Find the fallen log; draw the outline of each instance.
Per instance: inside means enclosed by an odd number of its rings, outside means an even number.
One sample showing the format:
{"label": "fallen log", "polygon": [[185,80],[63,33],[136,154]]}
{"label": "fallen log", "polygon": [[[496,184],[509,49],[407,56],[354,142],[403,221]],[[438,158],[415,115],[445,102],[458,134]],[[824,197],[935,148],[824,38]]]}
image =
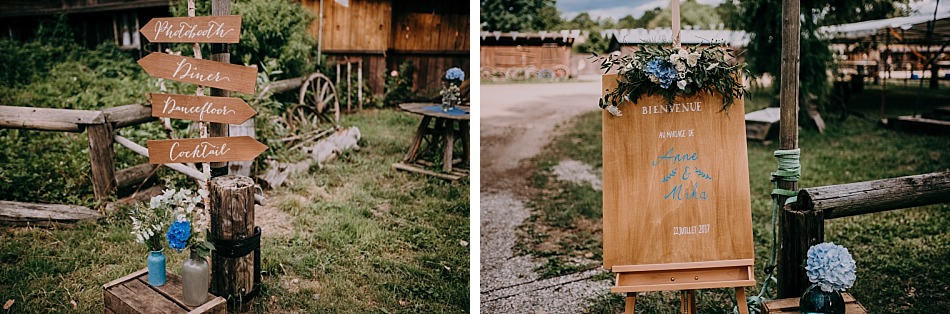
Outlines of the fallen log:
{"label": "fallen log", "polygon": [[790,205],[794,209],[800,211],[821,211],[825,219],[831,219],[898,209],[950,202],[950,171],[878,180],[802,189],[799,193],[797,203]]}
{"label": "fallen log", "polygon": [[0,201],[0,223],[13,224],[24,224],[28,223],[41,225],[45,225],[51,223],[64,223],[75,222],[80,220],[95,219],[99,218],[100,214],[96,211],[83,206],[52,204],[47,204],[27,203],[8,201]]}

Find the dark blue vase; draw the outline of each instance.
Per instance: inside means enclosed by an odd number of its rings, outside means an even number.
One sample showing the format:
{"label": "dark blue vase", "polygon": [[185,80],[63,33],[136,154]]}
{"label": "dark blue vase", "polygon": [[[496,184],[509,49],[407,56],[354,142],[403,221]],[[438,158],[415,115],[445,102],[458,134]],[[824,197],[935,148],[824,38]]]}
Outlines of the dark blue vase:
{"label": "dark blue vase", "polygon": [[148,283],[152,286],[163,286],[166,282],[166,258],[162,250],[156,251],[151,251],[148,257]]}
{"label": "dark blue vase", "polygon": [[805,291],[800,300],[800,309],[802,314],[845,314],[845,304],[842,296],[840,292],[836,290],[831,292],[826,292],[816,285],[812,285]]}

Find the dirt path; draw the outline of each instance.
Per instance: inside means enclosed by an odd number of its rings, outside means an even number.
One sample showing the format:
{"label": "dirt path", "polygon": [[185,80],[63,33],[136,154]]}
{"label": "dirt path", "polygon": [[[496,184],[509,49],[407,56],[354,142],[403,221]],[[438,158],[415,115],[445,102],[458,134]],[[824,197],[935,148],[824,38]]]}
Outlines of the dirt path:
{"label": "dirt path", "polygon": [[598,110],[596,106],[600,87],[599,75],[578,83],[542,84],[483,85],[481,89],[481,268],[481,308],[483,313],[575,313],[582,309],[586,299],[608,289],[607,283],[588,280],[597,270],[540,280],[533,270],[539,265],[528,256],[515,256],[512,249],[516,241],[516,229],[531,213],[523,204],[529,195],[525,192],[526,180],[533,170],[525,161],[540,152],[552,139],[557,126],[582,113]]}

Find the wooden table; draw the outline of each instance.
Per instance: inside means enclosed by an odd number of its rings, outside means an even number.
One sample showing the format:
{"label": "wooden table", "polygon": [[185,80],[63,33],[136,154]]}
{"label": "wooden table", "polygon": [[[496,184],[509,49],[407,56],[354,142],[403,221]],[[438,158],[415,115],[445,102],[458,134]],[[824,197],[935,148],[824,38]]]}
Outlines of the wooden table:
{"label": "wooden table", "polygon": [[[438,103],[405,103],[398,105],[402,110],[423,116],[412,142],[402,162],[396,163],[391,166],[396,169],[426,174],[449,180],[455,180],[468,175],[469,149],[469,134],[470,106],[458,106],[456,110],[463,110],[464,114],[455,114],[443,112]],[[456,140],[461,140],[461,148],[459,152],[454,151]],[[426,170],[425,167],[434,167],[441,168],[441,171]]]}

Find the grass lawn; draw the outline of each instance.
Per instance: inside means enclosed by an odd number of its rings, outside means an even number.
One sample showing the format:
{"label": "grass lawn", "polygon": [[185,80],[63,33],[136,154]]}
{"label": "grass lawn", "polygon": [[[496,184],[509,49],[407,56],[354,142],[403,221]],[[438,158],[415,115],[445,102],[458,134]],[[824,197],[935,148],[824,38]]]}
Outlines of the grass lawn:
{"label": "grass lawn", "polygon": [[[362,133],[361,150],[345,154],[320,169],[294,177],[290,186],[268,192],[268,202],[290,218],[291,234],[268,237],[266,227],[262,246],[263,294],[256,302],[257,312],[340,313],[423,313],[464,312],[469,309],[469,182],[450,183],[420,175],[392,170],[389,166],[401,158],[421,117],[393,110],[367,110],[344,118],[343,125],[359,127]],[[102,284],[145,267],[146,247],[134,243],[127,209],[120,209],[95,222],[56,228],[0,227],[0,302],[15,300],[10,313],[57,312],[103,312]],[[179,273],[185,254],[166,250],[169,271]],[[56,193],[65,195],[73,191],[87,191],[88,187],[70,189],[68,185]],[[46,189],[42,179],[22,184]],[[17,131],[17,136],[37,137],[38,132]],[[11,134],[3,133],[0,139],[9,142]],[[77,167],[81,167],[84,158],[75,158]],[[65,154],[81,156],[87,153],[75,151]],[[80,135],[74,140],[82,142],[86,136]],[[80,177],[75,185],[84,184]]]}
{"label": "grass lawn", "polygon": [[[851,251],[858,264],[858,279],[850,292],[872,313],[939,313],[950,307],[950,266],[940,261],[950,260],[950,204],[935,205],[831,220],[827,221],[825,240],[843,245]],[[593,255],[593,260],[601,260],[601,193],[590,188],[556,181],[549,170],[561,160],[575,159],[601,168],[601,112],[595,112],[580,117],[562,129],[561,135],[534,161],[539,170],[530,180],[538,196],[532,201],[533,215],[521,228],[520,251],[548,260],[538,271],[542,274],[552,276],[598,266],[600,264],[575,264],[578,257]],[[880,128],[871,120],[852,117],[842,121],[826,120],[828,127],[824,135],[804,128],[800,133],[803,174],[800,187],[812,187],[950,170],[950,137],[909,134]],[[769,173],[775,170],[776,162],[771,153],[779,148],[776,141],[770,144],[749,143],[748,148],[757,280],[764,280],[763,266],[767,263],[772,234]],[[701,290],[697,296],[700,313],[732,313],[734,293],[721,289]],[[652,292],[638,297],[637,306],[643,313],[671,313],[679,308],[678,294],[674,292]],[[905,87],[896,84],[887,86],[888,115],[911,114],[916,97],[916,85]],[[881,88],[870,84],[864,93],[853,96],[849,109],[876,118],[880,110]],[[604,291],[586,311],[591,313],[620,312],[623,308],[622,296]],[[950,97],[950,91],[945,87],[937,92],[924,89],[920,111],[945,104]],[[759,95],[746,103],[746,111],[764,108],[767,97]],[[760,286],[746,291],[754,296]],[[612,276],[604,275],[604,280],[612,280]]]}

